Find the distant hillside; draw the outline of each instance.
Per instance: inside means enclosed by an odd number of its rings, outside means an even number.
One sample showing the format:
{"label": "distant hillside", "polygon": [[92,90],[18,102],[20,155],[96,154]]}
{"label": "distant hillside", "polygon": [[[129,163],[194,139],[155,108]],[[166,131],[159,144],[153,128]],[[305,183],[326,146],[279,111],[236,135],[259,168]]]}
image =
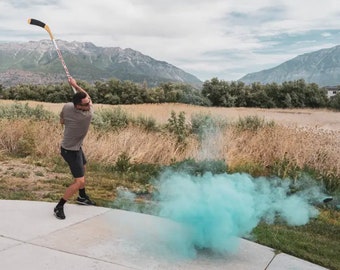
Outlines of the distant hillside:
{"label": "distant hillside", "polygon": [[[57,44],[61,51],[71,75],[77,79],[84,80],[90,82],[115,78],[121,80],[129,80],[138,83],[142,83],[146,82],[149,86],[154,86],[164,82],[177,82],[190,84],[196,86],[201,86],[202,82],[196,77],[166,62],[156,60],[137,51],[130,49],[122,49],[118,47],[98,47],[91,43],[87,42],[68,42],[57,39]],[[65,74],[55,49],[51,40],[43,40],[39,41],[32,41],[24,43],[15,42],[5,43],[0,43],[0,83],[4,86],[15,85],[19,83],[30,83],[35,84],[65,81]]]}
{"label": "distant hillside", "polygon": [[248,84],[254,82],[259,82],[263,84],[274,82],[279,83],[286,81],[291,81],[300,79],[304,79],[308,83],[315,83],[321,86],[331,86],[340,85],[340,46],[336,46],[328,49],[324,49],[298,56],[273,68],[248,74],[238,80]]}

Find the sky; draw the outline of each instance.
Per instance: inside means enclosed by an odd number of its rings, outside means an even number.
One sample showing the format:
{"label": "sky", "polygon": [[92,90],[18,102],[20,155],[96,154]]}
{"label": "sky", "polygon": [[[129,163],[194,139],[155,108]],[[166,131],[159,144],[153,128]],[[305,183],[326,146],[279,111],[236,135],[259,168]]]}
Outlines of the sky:
{"label": "sky", "polygon": [[158,60],[167,62],[195,76],[203,81],[215,78],[227,81],[237,80],[249,73],[255,72],[274,67],[299,55],[335,46],[340,44],[340,6],[336,0],[189,0],[22,0],[0,0],[0,42],[23,42],[49,39],[48,33],[41,28],[27,24],[28,17],[40,20],[49,26],[56,40],[90,42],[99,47],[111,47],[130,48]]}

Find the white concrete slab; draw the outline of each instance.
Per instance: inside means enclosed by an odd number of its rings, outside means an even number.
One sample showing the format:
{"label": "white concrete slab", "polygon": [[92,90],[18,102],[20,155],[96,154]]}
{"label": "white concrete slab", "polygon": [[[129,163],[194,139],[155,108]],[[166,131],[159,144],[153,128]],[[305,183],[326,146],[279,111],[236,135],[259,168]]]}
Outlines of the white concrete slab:
{"label": "white concrete slab", "polygon": [[[233,254],[217,255],[205,250],[194,253],[195,249],[190,249],[191,241],[188,229],[172,221],[153,216],[124,211],[105,208],[74,205],[69,204],[65,205],[66,220],[58,220],[53,215],[54,203],[25,201],[0,201],[0,212],[2,216],[0,223],[0,269],[56,270],[63,269],[140,269],[160,269],[164,270],[173,269],[199,270],[203,269],[268,270],[294,269],[305,270],[320,270],[324,268],[285,254],[274,255],[273,249],[241,239],[238,250]],[[187,256],[182,255],[187,251]]]}
{"label": "white concrete slab", "polygon": [[0,251],[10,248],[14,246],[22,244],[21,243],[21,242],[14,240],[3,237],[0,237]]}
{"label": "white concrete slab", "polygon": [[46,248],[36,246],[28,244],[23,244],[13,248],[0,252],[0,261],[1,269],[12,270],[62,270],[60,269],[75,270],[84,269],[89,270],[94,269],[99,270],[127,270],[132,269],[123,266],[93,259],[79,256]]}
{"label": "white concrete slab", "polygon": [[0,211],[1,215],[0,230],[0,235],[14,239],[25,241],[31,239],[41,236],[82,221],[108,211],[109,209],[101,207],[92,207],[67,204],[65,207],[65,215],[67,215],[67,219],[61,221],[55,218],[53,214],[53,210],[56,204],[44,202],[28,201],[0,200]]}
{"label": "white concrete slab", "polygon": [[326,268],[317,265],[286,254],[282,253],[279,254],[275,256],[275,257],[267,269],[268,270],[326,270]]}
{"label": "white concrete slab", "polygon": [[274,256],[274,252],[270,249],[245,240],[241,240],[241,245],[238,252],[232,255],[216,255],[206,252],[201,252],[195,256],[188,257],[182,255],[186,250],[190,250],[190,235],[187,230],[178,224],[158,217],[118,210],[113,210],[99,216],[60,230],[31,242],[35,244],[75,254],[139,269],[220,269],[226,267],[229,269],[265,269]]}

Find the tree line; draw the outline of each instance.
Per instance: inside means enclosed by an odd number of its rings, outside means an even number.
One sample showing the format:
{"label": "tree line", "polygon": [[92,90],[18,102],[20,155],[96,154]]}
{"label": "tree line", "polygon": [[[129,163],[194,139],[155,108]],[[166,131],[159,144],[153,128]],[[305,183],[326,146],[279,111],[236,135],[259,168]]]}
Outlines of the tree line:
{"label": "tree line", "polygon": [[[134,83],[130,81],[121,81],[117,79],[112,79],[105,81],[98,81],[92,84],[82,81],[78,82],[83,88],[87,90],[95,103],[119,105],[119,104],[163,103],[181,103],[205,106],[232,107],[286,108],[331,108],[340,110],[340,93],[328,99],[326,88],[320,88],[316,83],[307,83],[302,79],[294,81],[284,82],[282,84],[272,83],[265,84],[257,83],[253,83],[249,85],[239,81],[232,81],[230,82],[213,78],[204,82],[201,89],[197,89],[190,85],[170,82],[160,84],[159,86],[150,88],[147,85]],[[61,103],[70,101],[72,96],[72,91],[67,83],[50,85],[32,85],[22,84],[5,88],[0,85],[0,96],[2,99],[25,100],[31,100],[56,103]]]}
{"label": "tree line", "polygon": [[[93,84],[90,84],[84,81],[78,81],[78,84],[88,92],[94,103],[109,104],[115,105],[122,104],[162,103],[185,103],[206,106],[210,106],[210,101],[202,96],[200,91],[190,85],[175,83],[163,83],[156,87],[149,88],[144,84],[139,84],[128,81],[123,81],[116,79],[111,79],[107,81],[98,81]],[[68,83],[62,83],[58,84],[42,85],[24,84],[3,88],[0,84],[0,98],[4,99],[19,100],[32,100],[45,102],[60,103],[69,102],[72,98],[73,92]]]}
{"label": "tree line", "polygon": [[255,83],[246,86],[243,82],[231,82],[221,81],[214,77],[213,79],[204,83],[202,90],[202,95],[209,98],[213,106],[234,107],[249,107],[272,108],[323,108],[328,107],[340,109],[340,98],[339,94],[333,98],[329,99],[325,88],[320,88],[316,83],[307,83],[302,79],[294,81],[284,82],[282,84],[272,83],[265,84]]}

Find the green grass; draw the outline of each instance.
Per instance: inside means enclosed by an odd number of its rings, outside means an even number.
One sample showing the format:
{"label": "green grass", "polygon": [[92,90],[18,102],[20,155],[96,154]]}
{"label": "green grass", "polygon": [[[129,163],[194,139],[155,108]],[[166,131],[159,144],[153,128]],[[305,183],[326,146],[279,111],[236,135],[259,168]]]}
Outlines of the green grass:
{"label": "green grass", "polygon": [[[334,212],[334,218],[321,218],[327,214],[328,210],[324,210],[321,214],[321,217],[311,221],[306,226],[287,226],[283,224],[278,224],[270,225],[263,223],[259,224],[254,230],[253,233],[258,243],[274,248],[279,252],[283,252],[323,266],[332,269],[340,269],[340,226],[339,221],[340,216],[339,212]],[[333,222],[336,218],[338,222]]]}
{"label": "green grass", "polygon": [[[263,223],[259,224],[253,231],[253,241],[273,248],[278,252],[284,252],[331,269],[340,269],[340,212],[333,209],[322,208],[318,217],[304,226],[288,226],[279,223],[270,225]],[[152,179],[156,178],[162,168],[161,166],[150,164],[132,164],[127,156],[122,155],[115,164],[107,165],[92,163],[87,167],[87,191],[99,206],[132,210],[130,203],[133,203],[133,210],[148,213],[156,206],[155,202],[150,201],[153,192]],[[0,199],[31,200],[53,202],[58,201],[67,187],[73,180],[68,168],[65,163],[59,156],[50,160],[29,159],[29,158],[22,159],[23,162],[36,165],[39,169],[33,171],[34,181],[28,179],[27,173],[21,168],[17,170],[11,167],[6,171],[1,171],[0,178]],[[170,167],[175,170],[181,171],[183,169],[188,170],[195,174],[200,174],[207,170],[215,171],[215,173],[221,173],[227,170],[224,162],[218,161],[208,163],[196,162],[192,160],[187,160],[182,162],[174,163]],[[128,200],[117,201],[117,191],[125,188],[134,195],[134,201]],[[42,168],[53,168],[46,172]],[[48,173],[54,173],[53,177]]]}

